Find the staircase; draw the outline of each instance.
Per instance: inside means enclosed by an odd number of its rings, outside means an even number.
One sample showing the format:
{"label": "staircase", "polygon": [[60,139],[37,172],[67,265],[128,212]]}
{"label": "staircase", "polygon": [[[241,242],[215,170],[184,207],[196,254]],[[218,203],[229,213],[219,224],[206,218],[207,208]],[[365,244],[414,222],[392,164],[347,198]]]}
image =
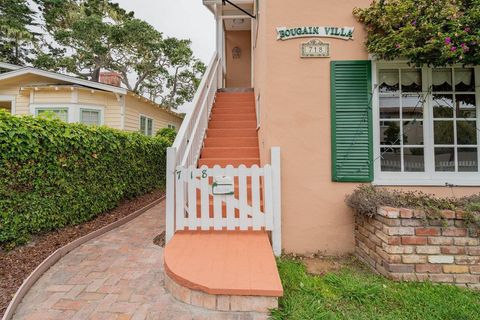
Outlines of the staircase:
{"label": "staircase", "polygon": [[212,113],[198,164],[199,168],[203,165],[210,167],[217,165],[224,167],[230,164],[237,168],[241,163],[250,168],[253,164],[260,165],[258,138],[256,129],[257,125],[254,96],[254,92],[218,92],[212,109]]}
{"label": "staircase", "polygon": [[[264,190],[272,190],[272,167],[279,168],[279,164],[260,168],[260,161],[255,104],[253,92],[220,92],[216,92],[198,162],[197,169],[206,166],[215,173],[203,179],[198,175],[201,170],[194,169],[195,164],[191,163],[188,170],[176,171],[176,187],[181,199],[194,200],[194,204],[186,210],[177,210],[177,219],[184,220],[181,225],[188,225],[187,217],[196,217],[194,227],[179,228],[166,246],[164,254],[165,280],[166,288],[176,298],[186,303],[209,309],[223,311],[249,311],[266,313],[270,309],[278,307],[278,297],[284,295],[269,237],[269,231],[273,230],[271,219],[273,214],[272,201],[266,201],[263,194]],[[213,178],[217,176],[215,166],[222,167],[220,175],[234,176],[234,196],[220,196],[209,194]],[[238,225],[229,226],[228,221],[244,221],[240,209],[246,208],[251,215],[249,226],[244,228]],[[202,184],[200,188],[188,193],[182,193],[185,185],[190,187],[197,182]],[[279,244],[280,232],[272,232],[272,240]],[[214,221],[227,221],[227,223],[217,228]],[[251,176],[241,176],[242,169],[248,171]],[[240,202],[240,207],[233,208],[233,200]],[[204,221],[208,222],[206,230],[201,226]],[[242,179],[244,188],[240,189]],[[279,159],[279,155],[271,157]],[[259,167],[251,168],[254,164]]]}

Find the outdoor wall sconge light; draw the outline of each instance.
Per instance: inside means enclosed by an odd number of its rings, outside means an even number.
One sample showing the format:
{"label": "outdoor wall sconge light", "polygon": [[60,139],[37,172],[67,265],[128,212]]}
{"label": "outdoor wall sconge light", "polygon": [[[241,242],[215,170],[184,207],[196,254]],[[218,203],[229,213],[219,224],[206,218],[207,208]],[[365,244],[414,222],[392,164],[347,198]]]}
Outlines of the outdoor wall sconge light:
{"label": "outdoor wall sconge light", "polygon": [[241,55],[241,49],[239,47],[235,47],[232,49],[232,53],[233,59],[240,59]]}

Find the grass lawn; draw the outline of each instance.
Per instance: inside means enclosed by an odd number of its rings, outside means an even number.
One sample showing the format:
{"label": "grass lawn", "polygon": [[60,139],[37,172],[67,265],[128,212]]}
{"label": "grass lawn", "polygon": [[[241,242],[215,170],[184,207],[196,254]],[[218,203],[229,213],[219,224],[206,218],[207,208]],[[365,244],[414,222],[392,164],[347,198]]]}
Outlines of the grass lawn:
{"label": "grass lawn", "polygon": [[480,319],[480,292],[478,292],[447,285],[437,285],[429,283],[397,283],[373,274],[358,262],[348,263],[342,266],[338,271],[330,272],[320,276],[309,275],[303,263],[297,260],[283,257],[277,261],[284,289],[284,297],[280,299],[279,309],[272,311],[272,319],[356,319],[384,319],[461,320]]}

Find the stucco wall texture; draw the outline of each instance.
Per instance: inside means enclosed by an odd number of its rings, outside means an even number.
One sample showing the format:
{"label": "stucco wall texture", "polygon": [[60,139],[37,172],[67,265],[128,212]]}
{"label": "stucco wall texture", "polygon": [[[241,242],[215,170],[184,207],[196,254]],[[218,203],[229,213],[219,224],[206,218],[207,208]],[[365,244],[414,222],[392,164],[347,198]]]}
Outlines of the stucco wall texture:
{"label": "stucco wall texture", "polygon": [[[254,52],[254,80],[256,96],[259,100],[260,118],[259,141],[262,164],[270,162],[270,150],[272,146],[280,146],[282,163],[282,245],[286,252],[306,253],[321,252],[327,254],[342,254],[354,252],[354,215],[344,202],[345,196],[353,191],[357,184],[332,182],[331,173],[330,64],[331,60],[365,60],[369,58],[364,46],[365,31],[362,25],[358,23],[352,13],[354,7],[367,7],[371,0],[344,0],[335,2],[312,0],[291,1],[285,0],[261,0],[258,21],[258,36]],[[351,26],[355,28],[354,39],[348,41],[330,38],[321,40],[330,43],[331,58],[304,59],[300,58],[300,45],[309,38],[278,41],[276,37],[276,27],[288,27],[311,26]],[[444,196],[451,196],[451,190],[444,187],[416,187],[407,189],[416,189]],[[480,188],[455,188],[455,196],[478,192]]]}

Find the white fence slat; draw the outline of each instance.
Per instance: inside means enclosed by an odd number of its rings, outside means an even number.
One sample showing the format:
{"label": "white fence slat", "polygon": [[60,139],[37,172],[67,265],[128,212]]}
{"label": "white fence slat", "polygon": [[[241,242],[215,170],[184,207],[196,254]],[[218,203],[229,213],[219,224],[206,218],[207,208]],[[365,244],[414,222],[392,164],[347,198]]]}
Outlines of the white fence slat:
{"label": "white fence slat", "polygon": [[[226,207],[227,225],[227,229],[230,230],[234,230],[236,225],[235,224],[235,209],[233,205],[233,203],[234,195],[227,195],[226,198]],[[225,170],[225,175],[231,178],[233,182],[233,183],[235,187],[234,170],[232,165],[228,165]]]}
{"label": "white fence slat", "polygon": [[248,230],[248,223],[247,218],[248,220],[247,209],[247,187],[246,178],[248,174],[247,168],[243,164],[239,166],[238,181],[239,179],[239,203],[240,221],[239,225],[241,230]]}
{"label": "white fence slat", "polygon": [[251,182],[252,202],[252,208],[253,230],[260,230],[262,226],[261,224],[260,201],[260,195],[259,172],[259,168],[256,164],[251,167],[251,176],[252,184]]}
{"label": "white fence slat", "polygon": [[281,234],[281,168],[280,147],[271,147],[271,161],[273,180],[272,178],[273,186],[273,203],[274,223],[274,227],[272,233],[272,245],[275,256],[280,256],[282,251]]}
{"label": "white fence slat", "polygon": [[175,230],[175,192],[174,194],[176,175],[175,177],[176,163],[176,148],[170,147],[166,149],[167,151],[166,159],[167,157],[166,178],[166,192],[167,190],[166,199],[166,215],[165,219],[166,233],[166,244],[170,241],[174,234]]}
{"label": "white fence slat", "polygon": [[185,169],[179,166],[177,167],[175,176],[176,180],[176,219],[175,217],[176,223],[176,230],[184,230],[185,226],[185,211],[184,190],[184,185],[186,173]]}
{"label": "white fence slat", "polygon": [[272,169],[270,165],[266,165],[263,169],[264,169],[264,186],[263,184],[264,192],[264,197],[263,202],[264,206],[265,228],[270,231],[273,230],[273,212],[272,203],[273,199],[272,190]]}
{"label": "white fence slat", "polygon": [[[222,196],[220,195],[213,196],[214,200],[214,229],[217,230],[221,230],[223,226],[222,219]],[[223,176],[224,175],[224,171],[219,165],[215,165],[212,172],[213,177]]]}
{"label": "white fence slat", "polygon": [[209,214],[210,209],[209,196],[209,178],[207,172],[207,166],[202,166],[200,174],[201,188],[201,229],[204,230],[209,230],[210,225],[209,220],[210,219]]}
{"label": "white fence slat", "polygon": [[196,205],[197,201],[196,189],[197,191],[195,180],[196,178],[195,173],[195,169],[193,166],[189,166],[187,173],[188,177],[187,176],[188,186],[188,213],[189,229],[194,231],[197,227],[197,210]]}

